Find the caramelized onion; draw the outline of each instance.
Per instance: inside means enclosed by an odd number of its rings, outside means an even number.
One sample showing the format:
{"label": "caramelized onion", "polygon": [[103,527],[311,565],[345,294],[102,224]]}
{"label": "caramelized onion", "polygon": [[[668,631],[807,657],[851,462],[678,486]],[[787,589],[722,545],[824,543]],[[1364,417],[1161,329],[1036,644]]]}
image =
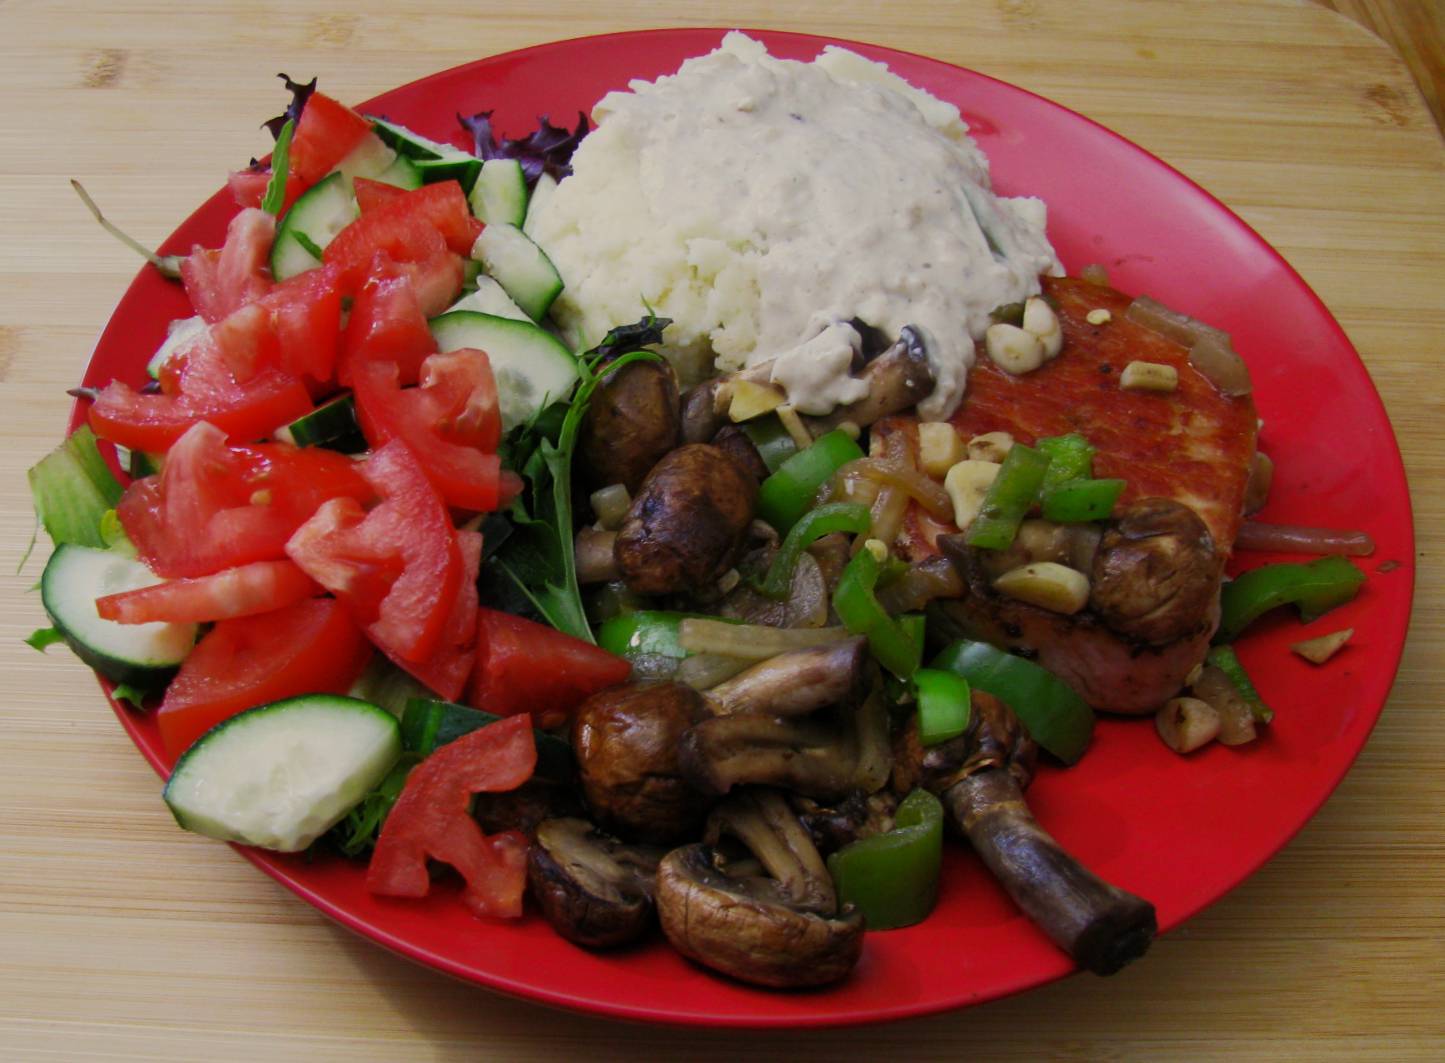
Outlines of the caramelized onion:
{"label": "caramelized onion", "polygon": [[1140,296],[1133,301],[1126,313],[1128,319],[1189,349],[1191,364],[1226,394],[1235,397],[1249,394],[1253,389],[1246,364],[1233,349],[1228,333],[1169,308],[1146,296]]}
{"label": "caramelized onion", "polygon": [[[901,462],[882,458],[868,457],[850,462],[841,467],[837,475],[841,479],[862,477],[880,482],[887,487],[896,488],[918,502],[937,520],[951,522],[953,514],[952,503],[943,487],[924,473]],[[877,533],[876,523],[872,537],[885,538]]]}
{"label": "caramelized onion", "polygon": [[929,602],[936,598],[957,598],[964,594],[965,584],[955,565],[945,556],[932,557],[911,567],[903,574],[877,591],[877,599],[888,613],[895,614],[920,611]]}
{"label": "caramelized onion", "polygon": [[1234,544],[1236,549],[1287,552],[1324,555],[1366,556],[1374,552],[1375,544],[1371,536],[1362,530],[1352,530],[1282,525],[1253,521],[1245,521]]}

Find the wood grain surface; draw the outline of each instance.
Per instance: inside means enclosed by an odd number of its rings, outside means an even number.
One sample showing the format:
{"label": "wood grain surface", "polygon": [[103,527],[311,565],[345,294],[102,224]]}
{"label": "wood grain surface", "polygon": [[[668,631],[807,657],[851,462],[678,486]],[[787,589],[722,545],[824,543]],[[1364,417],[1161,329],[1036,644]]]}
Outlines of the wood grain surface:
{"label": "wood grain surface", "polygon": [[[1445,543],[1445,146],[1405,63],[1386,44],[1334,12],[1302,0],[767,0],[596,3],[592,0],[433,0],[425,6],[308,0],[276,4],[156,0],[0,0],[0,666],[0,1063],[118,1061],[691,1060],[1207,1061],[1433,1061],[1445,1058],[1445,601],[1437,561]],[[824,33],[925,53],[1023,86],[1096,119],[1165,159],[1222,199],[1286,255],[1338,318],[1369,368],[1395,426],[1412,486],[1419,542],[1416,611],[1401,670],[1382,720],[1352,772],[1307,828],[1260,872],[1112,980],[1078,977],[984,1007],[894,1025],[833,1031],[758,1034],[645,1028],[552,1011],[463,985],[388,954],[324,920],[228,849],[179,832],[159,800],[157,779],[127,741],[88,673],[58,648],[41,657],[20,641],[44,621],[33,587],[47,547],[22,562],[34,533],[24,472],[61,438],[72,386],[138,262],[94,228],[66,183],[76,176],[142,241],[155,245],[237,165],[268,149],[257,120],[276,111],[274,72],[319,76],[337,97],[354,100],[481,56],[580,34],[676,25],[741,25]]]}

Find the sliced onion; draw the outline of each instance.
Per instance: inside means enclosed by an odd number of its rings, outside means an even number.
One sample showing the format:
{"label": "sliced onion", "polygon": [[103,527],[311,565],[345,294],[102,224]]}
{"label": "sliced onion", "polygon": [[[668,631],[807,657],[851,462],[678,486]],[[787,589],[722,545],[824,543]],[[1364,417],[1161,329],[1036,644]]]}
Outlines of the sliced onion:
{"label": "sliced onion", "polygon": [[707,690],[721,683],[755,664],[753,659],[703,653],[689,656],[678,663],[675,675],[676,680],[701,691]]}
{"label": "sliced onion", "polygon": [[1191,364],[1226,394],[1235,397],[1248,394],[1253,390],[1246,364],[1233,349],[1228,333],[1167,307],[1147,296],[1140,296],[1133,301],[1125,314],[1128,319],[1189,349]]}
{"label": "sliced onion", "polygon": [[779,628],[762,625],[738,624],[703,618],[686,618],[680,624],[679,646],[692,653],[720,655],[746,659],[752,661],[764,660],[782,653],[837,641],[850,637],[847,628],[840,626],[807,629]]}
{"label": "sliced onion", "polygon": [[584,584],[610,582],[618,579],[619,575],[614,555],[614,546],[617,535],[616,531],[601,531],[585,526],[577,535],[574,548],[578,582]]}
{"label": "sliced onion", "polygon": [[[922,472],[896,460],[882,458],[868,457],[850,462],[841,467],[838,474],[840,478],[863,477],[900,490],[918,502],[938,521],[951,521],[953,514],[952,503],[942,485]],[[873,537],[883,538],[874,527]]]}
{"label": "sliced onion", "polygon": [[1247,520],[1242,526],[1234,544],[1236,549],[1326,555],[1367,556],[1375,551],[1375,542],[1366,531],[1283,525]]}
{"label": "sliced onion", "polygon": [[953,598],[961,597],[965,590],[964,581],[953,562],[944,556],[931,558],[910,567],[908,571],[877,591],[877,599],[887,612],[894,614],[920,611],[929,602],[938,597]]}
{"label": "sliced onion", "polygon": [[1252,462],[1247,482],[1243,510],[1246,516],[1252,516],[1263,508],[1268,499],[1273,479],[1274,463],[1266,454],[1257,451]]}
{"label": "sliced onion", "polygon": [[1109,275],[1108,268],[1100,263],[1091,263],[1083,266],[1079,272],[1079,278],[1088,283],[1098,286],[1105,287],[1109,286]]}
{"label": "sliced onion", "polygon": [[590,495],[590,503],[601,527],[608,530],[616,530],[620,528],[631,505],[631,498],[626,486],[618,483],[600,489]]}

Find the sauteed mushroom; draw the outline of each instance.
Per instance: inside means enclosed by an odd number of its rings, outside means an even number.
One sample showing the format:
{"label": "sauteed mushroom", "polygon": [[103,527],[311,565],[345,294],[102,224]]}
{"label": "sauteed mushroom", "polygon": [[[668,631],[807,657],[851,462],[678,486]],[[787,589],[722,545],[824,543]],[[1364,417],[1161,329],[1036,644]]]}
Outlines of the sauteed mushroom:
{"label": "sauteed mushroom", "polygon": [[528,877],[532,893],[544,917],[563,937],[590,948],[614,947],[642,936],[653,923],[656,868],[666,851],[662,847],[627,844],[602,832],[584,819],[568,817],[545,820],[537,826],[535,840],[528,854]]}
{"label": "sauteed mushroom", "polygon": [[[840,979],[856,964],[862,948],[864,927],[861,915],[852,909],[839,914],[831,880],[815,845],[782,795],[766,788],[749,788],[719,807],[711,819],[706,841],[672,851],[659,866],[657,886],[658,913],[665,933],[678,950],[698,962],[746,982],[775,987],[815,986]],[[747,852],[741,854],[728,840],[740,841]]]}
{"label": "sauteed mushroom", "polygon": [[1024,913],[1080,965],[1097,974],[1109,975],[1146,953],[1157,930],[1154,905],[1101,879],[1068,853],[1038,824],[1026,804],[1022,793],[1033,777],[1037,749],[1010,708],[990,694],[973,690],[971,724],[962,736],[927,748],[919,743],[916,721],[910,721],[899,738],[893,788],[902,793],[920,785],[939,795],[951,823],[968,838],[976,852]]}

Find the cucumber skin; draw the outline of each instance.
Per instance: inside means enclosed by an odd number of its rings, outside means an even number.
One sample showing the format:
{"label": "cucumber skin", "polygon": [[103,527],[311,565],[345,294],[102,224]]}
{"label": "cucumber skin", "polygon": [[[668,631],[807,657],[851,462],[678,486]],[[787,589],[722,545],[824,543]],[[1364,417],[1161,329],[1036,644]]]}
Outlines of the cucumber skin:
{"label": "cucumber skin", "polygon": [[[218,723],[194,742],[178,759],[161,795],[181,828],[220,840],[286,851],[299,851],[306,848],[337,822],[386,776],[403,752],[400,723],[395,716],[373,704],[342,695],[301,695],[253,707]],[[323,820],[314,820],[300,837],[281,842],[273,832],[239,829],[204,811],[186,806],[179,791],[191,784],[192,770],[205,770],[196,765],[215,754],[226,755],[228,751],[216,748],[231,739],[245,739],[245,731],[280,717],[283,725],[287,713],[316,711],[318,704],[328,706],[330,710],[366,712],[369,720],[387,722],[385,737],[390,739],[367,775],[348,779],[347,797],[333,805]],[[206,774],[212,778],[218,774],[214,769]],[[285,748],[272,740],[273,748]],[[254,797],[254,793],[240,795]]]}
{"label": "cucumber skin", "polygon": [[145,664],[116,657],[94,648],[73,631],[69,620],[54,603],[63,596],[68,597],[65,589],[54,585],[67,561],[77,551],[90,551],[94,548],[71,544],[60,544],[55,549],[41,577],[42,606],[52,625],[79,659],[97,673],[114,683],[149,690],[163,689],[178,672],[181,660]]}

